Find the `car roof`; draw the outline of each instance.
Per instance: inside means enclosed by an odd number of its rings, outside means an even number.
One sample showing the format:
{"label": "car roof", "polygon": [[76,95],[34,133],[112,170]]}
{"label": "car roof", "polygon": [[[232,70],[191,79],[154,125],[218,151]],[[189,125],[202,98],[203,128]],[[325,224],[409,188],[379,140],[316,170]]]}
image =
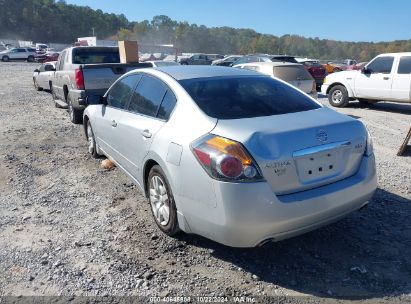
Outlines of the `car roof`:
{"label": "car roof", "polygon": [[275,61],[277,62],[253,62],[241,64],[239,65],[249,66],[253,66],[257,65],[262,66],[303,66],[299,63],[295,63],[285,62]]}
{"label": "car roof", "polygon": [[153,69],[163,72],[167,74],[178,81],[180,80],[200,78],[222,77],[227,76],[262,76],[260,73],[248,70],[238,69],[230,67],[210,66],[196,66],[194,65],[190,66],[183,65],[181,66],[172,66],[158,67]]}

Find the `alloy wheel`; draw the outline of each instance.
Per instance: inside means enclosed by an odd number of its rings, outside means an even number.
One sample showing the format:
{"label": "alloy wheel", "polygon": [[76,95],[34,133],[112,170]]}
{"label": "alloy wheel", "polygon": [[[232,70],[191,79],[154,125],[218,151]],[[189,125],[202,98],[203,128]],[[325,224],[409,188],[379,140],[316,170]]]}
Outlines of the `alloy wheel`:
{"label": "alloy wheel", "polygon": [[332,95],[332,100],[337,104],[341,103],[343,100],[343,95],[342,91],[339,90],[335,90]]}
{"label": "alloy wheel", "polygon": [[160,176],[156,175],[151,178],[150,183],[149,191],[150,195],[150,202],[153,213],[156,220],[158,224],[162,226],[166,226],[169,222],[170,218],[170,208],[169,199],[165,183]]}

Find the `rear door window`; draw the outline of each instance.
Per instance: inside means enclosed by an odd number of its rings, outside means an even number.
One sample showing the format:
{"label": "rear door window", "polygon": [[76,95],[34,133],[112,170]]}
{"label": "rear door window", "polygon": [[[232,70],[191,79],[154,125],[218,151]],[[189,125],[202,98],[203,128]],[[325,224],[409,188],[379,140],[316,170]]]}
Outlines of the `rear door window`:
{"label": "rear door window", "polygon": [[411,56],[404,56],[400,58],[400,61],[398,69],[398,74],[411,74]]}
{"label": "rear door window", "polygon": [[378,57],[367,66],[367,69],[373,74],[381,73],[386,74],[390,74],[392,69],[392,66],[394,61],[394,57],[390,56],[385,56],[383,57]]}
{"label": "rear door window", "polygon": [[78,48],[73,50],[73,64],[89,64],[110,63],[120,63],[119,49],[115,48]]}
{"label": "rear door window", "polygon": [[237,119],[286,114],[305,111],[321,108],[321,106],[297,90],[270,77],[264,76],[229,76],[225,77],[203,78],[180,80],[179,82],[189,94],[203,112],[211,117],[219,119]]}
{"label": "rear door window", "polygon": [[307,80],[311,80],[312,78],[308,71],[301,65],[297,65],[293,66],[277,66],[273,68],[274,70],[274,76],[288,82],[288,81]]}
{"label": "rear door window", "polygon": [[128,102],[130,98],[132,92],[135,86],[141,77],[140,75],[131,75],[126,77],[115,83],[108,93],[107,98],[107,102],[109,106],[120,109],[125,109]]}
{"label": "rear door window", "polygon": [[176,98],[174,94],[169,90],[168,89],[163,99],[159,109],[158,111],[157,118],[165,120],[168,120],[175,106],[176,102]]}
{"label": "rear door window", "polygon": [[136,88],[133,92],[128,110],[132,112],[149,116],[156,117],[160,106],[163,99],[167,90],[167,88],[163,82],[151,76],[144,75]]}

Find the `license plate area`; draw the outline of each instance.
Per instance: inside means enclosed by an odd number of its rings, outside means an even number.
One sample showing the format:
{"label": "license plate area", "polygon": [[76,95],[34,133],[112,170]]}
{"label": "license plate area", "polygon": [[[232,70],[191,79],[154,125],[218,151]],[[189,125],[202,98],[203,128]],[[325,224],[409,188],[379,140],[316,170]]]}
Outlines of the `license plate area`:
{"label": "license plate area", "polygon": [[349,148],[350,144],[349,142],[343,142],[341,143],[331,144],[298,151],[293,154],[294,159],[300,182],[305,184],[319,181],[335,177],[342,173],[345,156],[345,151]]}

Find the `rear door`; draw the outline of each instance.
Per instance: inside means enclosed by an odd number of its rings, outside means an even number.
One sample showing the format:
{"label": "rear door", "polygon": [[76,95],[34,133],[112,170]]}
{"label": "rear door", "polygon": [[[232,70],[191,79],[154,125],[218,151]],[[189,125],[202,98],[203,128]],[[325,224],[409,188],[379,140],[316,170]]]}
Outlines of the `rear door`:
{"label": "rear door", "polygon": [[393,75],[392,89],[391,98],[394,100],[409,102],[411,101],[411,92],[410,94],[411,86],[411,56],[400,56],[398,67]]}
{"label": "rear door", "polygon": [[369,72],[368,74],[360,73],[360,72],[356,75],[355,82],[355,96],[361,98],[367,98],[381,100],[385,100],[390,99],[391,95],[391,89],[393,73],[394,56],[381,56],[376,58],[370,63],[366,67]]}
{"label": "rear door", "polygon": [[63,88],[63,82],[64,68],[66,56],[68,50],[64,50],[59,57],[58,61],[56,64],[56,70],[54,78],[52,84],[54,92],[58,99],[64,100]]}
{"label": "rear door", "polygon": [[129,100],[132,92],[140,77],[139,75],[132,75],[125,77],[116,83],[108,92],[106,96],[107,100],[107,105],[102,107],[102,113],[93,120],[94,124],[95,135],[97,139],[98,144],[104,152],[113,158],[118,164],[124,168],[126,163],[124,155],[122,153],[123,146],[128,144],[129,139],[125,137],[124,130],[121,129],[120,121]]}
{"label": "rear door", "polygon": [[128,109],[121,118],[121,128],[125,132],[121,135],[127,138],[127,145],[122,145],[122,152],[126,159],[125,169],[136,179],[139,180],[139,176],[142,176],[142,171],[143,159],[147,154],[153,139],[156,134],[165,123],[175,105],[176,99],[172,91],[162,81],[155,77],[147,75],[144,75],[132,95]]}

